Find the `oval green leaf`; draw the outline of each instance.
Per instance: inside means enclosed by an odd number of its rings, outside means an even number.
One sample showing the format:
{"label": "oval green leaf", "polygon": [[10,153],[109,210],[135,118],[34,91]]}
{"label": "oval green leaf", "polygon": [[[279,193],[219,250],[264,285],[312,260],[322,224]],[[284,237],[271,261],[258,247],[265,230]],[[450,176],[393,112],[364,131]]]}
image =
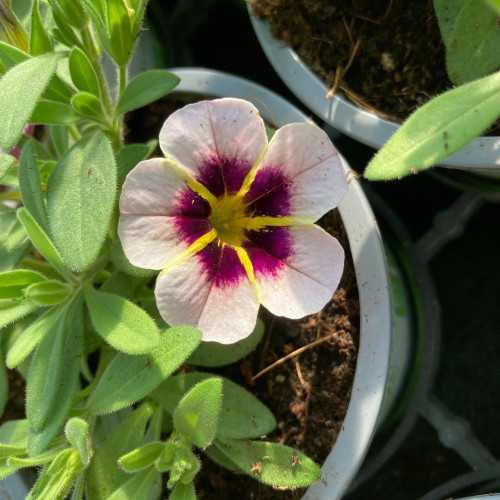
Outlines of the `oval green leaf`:
{"label": "oval green leaf", "polygon": [[0,273],[0,299],[14,299],[23,297],[23,291],[32,284],[38,283],[43,281],[47,281],[46,277],[39,273],[34,271],[23,269],[19,269]]}
{"label": "oval green leaf", "polygon": [[69,69],[72,80],[77,89],[84,92],[88,92],[96,96],[100,96],[100,89],[96,73],[90,61],[84,52],[79,47],[73,47],[69,59]]}
{"label": "oval green leaf", "polygon": [[50,53],[31,58],[12,67],[0,80],[0,107],[3,117],[0,127],[0,147],[7,151],[13,148],[17,142],[37,103],[54,73],[59,59],[63,57],[63,53]]}
{"label": "oval green leaf", "polygon": [[77,271],[82,271],[91,266],[97,256],[106,236],[115,201],[117,186],[117,171],[111,146],[105,135],[99,130],[92,134],[85,136],[62,157],[52,172],[47,185],[47,208],[51,232],[55,243],[67,265]]}
{"label": "oval green leaf", "polygon": [[49,280],[42,283],[37,283],[29,286],[25,291],[26,298],[30,301],[41,306],[47,306],[57,304],[67,298],[73,289],[62,282],[55,280]]}
{"label": "oval green leaf", "polygon": [[321,478],[321,470],[313,461],[303,454],[287,446],[269,442],[226,439],[216,439],[214,444],[232,461],[243,471],[263,482],[272,486],[290,488],[308,486]]}
{"label": "oval green leaf", "polygon": [[181,400],[175,410],[173,417],[175,429],[181,434],[187,438],[195,445],[203,449],[210,444],[215,436],[219,414],[221,409],[222,387],[222,378],[214,378],[204,380],[192,388]]}
{"label": "oval green leaf", "polygon": [[48,309],[21,332],[7,353],[6,363],[8,367],[12,369],[24,360],[32,351],[41,340],[54,326],[66,308],[68,304],[61,304],[61,305]]}
{"label": "oval green leaf", "polygon": [[408,119],[369,163],[363,176],[371,180],[394,179],[422,170],[436,164],[460,149],[487,128],[500,114],[500,72],[455,88],[433,99],[415,112]]}
{"label": "oval green leaf", "polygon": [[149,354],[140,356],[131,356],[123,354],[116,355],[106,369],[89,401],[89,405],[93,413],[98,414],[108,413],[132,404],[146,396],[185,361],[201,341],[201,332],[191,327],[172,327],[162,332],[160,345]]}
{"label": "oval green leaf", "polygon": [[118,460],[118,464],[122,470],[131,473],[137,472],[153,464],[160,455],[165,447],[165,443],[161,442],[150,442],[130,452],[123,456]]}
{"label": "oval green leaf", "polygon": [[[217,430],[216,437],[239,438],[255,438],[269,433],[276,427],[276,421],[271,411],[252,394],[237,384],[226,378],[222,377],[223,381],[223,392],[222,409]],[[207,373],[193,372],[170,377],[151,393],[151,397],[157,401],[168,412],[172,415],[182,396],[192,387],[201,381],[214,376]]]}
{"label": "oval green leaf", "polygon": [[93,324],[97,332],[113,347],[128,354],[141,354],[152,351],[159,344],[161,339],[157,328],[153,320],[141,308],[129,301],[119,296],[100,292],[89,286],[85,288],[85,296]]}
{"label": "oval green leaf", "polygon": [[120,97],[115,114],[119,115],[146,105],[158,99],[174,89],[180,80],[177,76],[164,70],[155,70],[143,73],[131,80]]}
{"label": "oval green leaf", "polygon": [[48,227],[48,223],[46,207],[41,185],[40,174],[37,163],[36,155],[32,141],[28,141],[21,151],[19,170],[19,180],[21,193],[24,205],[41,227],[47,232]]}
{"label": "oval green leaf", "polygon": [[53,100],[41,99],[37,104],[30,119],[31,122],[35,124],[56,125],[69,125],[83,120],[82,116],[75,112],[73,108],[68,104]]}
{"label": "oval green leaf", "polygon": [[99,122],[104,122],[103,110],[100,99],[94,95],[88,92],[81,92],[74,95],[71,100],[71,104],[75,111],[80,115]]}

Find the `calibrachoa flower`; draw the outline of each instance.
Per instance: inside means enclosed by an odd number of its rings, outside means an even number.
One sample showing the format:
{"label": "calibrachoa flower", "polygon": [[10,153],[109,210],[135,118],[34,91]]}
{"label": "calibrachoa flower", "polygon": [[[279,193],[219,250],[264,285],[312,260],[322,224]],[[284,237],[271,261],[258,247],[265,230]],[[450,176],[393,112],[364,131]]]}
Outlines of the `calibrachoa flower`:
{"label": "calibrachoa flower", "polygon": [[130,172],[123,186],[118,231],[126,257],[137,267],[161,270],[156,282],[155,295],[159,311],[169,325],[193,325],[203,332],[203,340],[229,344],[246,337],[253,331],[260,303],[275,315],[297,318],[319,311],[331,298],[338,285],[343,270],[344,253],[338,241],[313,223],[322,215],[337,205],[346,190],[346,183],[340,160],[330,140],[321,129],[310,123],[289,124],[278,130],[268,145],[264,123],[255,107],[245,100],[227,98],[190,104],[169,116],[160,132],[159,143],[165,157],[142,161]]}

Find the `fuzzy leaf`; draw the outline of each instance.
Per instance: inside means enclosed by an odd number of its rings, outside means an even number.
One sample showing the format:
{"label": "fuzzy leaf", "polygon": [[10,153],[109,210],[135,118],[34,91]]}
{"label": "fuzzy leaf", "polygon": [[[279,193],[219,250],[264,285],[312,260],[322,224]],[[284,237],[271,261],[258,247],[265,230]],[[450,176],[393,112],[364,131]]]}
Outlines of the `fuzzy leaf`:
{"label": "fuzzy leaf", "polygon": [[7,354],[6,363],[9,368],[13,368],[23,361],[32,351],[41,340],[54,326],[64,314],[64,310],[68,307],[68,304],[60,304],[60,305],[47,309],[26,328],[21,333],[16,339],[14,343],[9,350]]}
{"label": "fuzzy leaf", "polygon": [[29,212],[23,207],[17,210],[17,216],[23,225],[27,233],[33,244],[38,250],[52,265],[58,272],[64,276],[70,275],[58,252],[51,241]]}
{"label": "fuzzy leaf", "polygon": [[85,466],[89,464],[91,458],[89,437],[88,432],[88,423],[84,420],[76,417],[69,420],[68,421],[65,426],[65,433],[66,437],[71,444],[79,453],[81,462]]}
{"label": "fuzzy leaf", "polygon": [[120,353],[115,356],[106,369],[89,401],[89,406],[93,413],[100,414],[111,412],[132,404],[146,396],[167,377],[182,364],[198,345],[201,339],[201,332],[191,327],[172,327],[162,332],[160,345],[149,354],[140,356],[132,356]]}
{"label": "fuzzy leaf", "polygon": [[154,491],[158,491],[160,487],[159,483],[161,478],[161,473],[156,468],[151,467],[136,474],[111,494],[111,496],[106,500],[141,500],[150,498]]}
{"label": "fuzzy leaf", "polygon": [[72,97],[71,104],[74,109],[78,114],[82,116],[98,122],[103,122],[104,118],[103,115],[103,111],[100,99],[93,94],[86,92],[79,92]]}
{"label": "fuzzy leaf", "polygon": [[0,329],[7,325],[14,322],[36,310],[39,306],[23,299],[0,299]]}
{"label": "fuzzy leaf", "polygon": [[55,100],[41,99],[37,104],[30,119],[31,122],[36,124],[55,125],[68,125],[76,123],[83,120],[83,117],[79,114],[68,104],[64,102],[60,102]]}
{"label": "fuzzy leaf", "polygon": [[30,49],[30,54],[33,56],[44,54],[52,51],[52,43],[44,27],[38,8],[38,0],[35,0],[33,4],[31,19]]}
{"label": "fuzzy leaf", "polygon": [[47,425],[48,421],[57,418],[61,422],[70,406],[80,367],[80,358],[82,350],[83,322],[81,297],[78,297],[67,307],[63,311],[48,333],[42,339],[35,352],[31,363],[27,381],[26,400],[26,413],[31,427],[36,430],[41,430]]}
{"label": "fuzzy leaf", "polygon": [[85,53],[77,47],[73,47],[69,59],[69,69],[72,80],[77,89],[84,92],[88,92],[96,96],[100,96],[100,89],[96,73],[90,61]]}
{"label": "fuzzy leaf", "polygon": [[[5,364],[1,362],[0,371],[0,417],[3,415],[9,395],[9,383],[7,371]],[[0,342],[0,359],[4,359],[4,355],[3,348],[2,344]]]}
{"label": "fuzzy leaf", "polygon": [[498,21],[498,12],[482,0],[468,0],[460,11],[453,26],[446,52],[446,65],[449,78],[455,84],[462,84],[490,74],[500,68],[500,25]]}
{"label": "fuzzy leaf", "polygon": [[3,118],[0,129],[0,147],[6,150],[12,149],[18,140],[36,105],[50,80],[54,74],[58,61],[63,57],[63,53],[50,53],[28,59],[11,68],[0,80],[0,106]]}
{"label": "fuzzy leaf", "polygon": [[20,63],[29,59],[30,59],[30,55],[20,49],[2,41],[0,41],[0,65],[3,65],[7,70]]}
{"label": "fuzzy leaf", "polygon": [[[276,422],[273,415],[268,408],[250,393],[227,378],[222,377],[223,383],[223,391],[222,408],[216,433],[217,437],[240,438],[246,438],[259,437],[268,433],[275,428]],[[168,413],[173,414],[180,399],[190,388],[201,381],[214,376],[210,374],[198,372],[194,372],[170,377],[151,393],[151,397],[157,401]]]}
{"label": "fuzzy leaf", "polygon": [[197,499],[193,483],[186,484],[179,482],[174,488],[168,500],[195,500]]}
{"label": "fuzzy leaf", "polygon": [[119,66],[123,66],[129,62],[132,52],[135,40],[132,38],[130,20],[127,9],[123,0],[107,0],[106,5],[107,21],[107,25],[109,32],[109,44],[106,44],[110,55]]}
{"label": "fuzzy leaf", "polygon": [[221,406],[222,390],[222,379],[218,378],[210,378],[201,382],[192,388],[180,401],[174,412],[174,426],[179,433],[188,438],[192,443],[201,448],[204,448],[210,444],[215,436],[216,428]]}
{"label": "fuzzy leaf", "polygon": [[17,159],[13,156],[9,154],[5,153],[1,153],[0,156],[0,183],[3,179],[3,178],[9,171],[14,164],[16,160]]}
{"label": "fuzzy leaf", "polygon": [[32,142],[28,141],[22,150],[20,158],[19,175],[20,189],[24,205],[43,230],[47,231],[48,227],[48,222],[45,201],[43,196],[39,170],[37,165],[36,154]]}
{"label": "fuzzy leaf", "polygon": [[111,494],[130,479],[130,475],[120,470],[116,461],[123,455],[141,445],[146,424],[154,409],[154,405],[150,403],[145,403],[131,413],[98,448],[91,462],[88,470],[86,487],[88,500],[108,500]]}
{"label": "fuzzy leaf", "polygon": [[69,286],[56,280],[49,280],[42,283],[37,283],[29,286],[25,291],[26,298],[32,302],[41,306],[47,306],[56,304],[62,301],[68,297],[72,290]]}
{"label": "fuzzy leaf", "polygon": [[363,176],[371,180],[394,179],[422,170],[438,163],[464,146],[489,126],[500,114],[500,72],[455,88],[433,99],[415,112],[409,118],[369,163]]}
{"label": "fuzzy leaf", "polygon": [[131,80],[120,97],[115,114],[119,115],[146,105],[158,99],[174,89],[180,80],[177,76],[164,70],[155,70],[142,73]]}
{"label": "fuzzy leaf", "polygon": [[202,342],[200,346],[196,350],[189,359],[188,363],[199,366],[210,367],[217,367],[227,365],[235,362],[249,354],[257,345],[260,341],[264,333],[264,323],[259,318],[251,335],[233,344],[221,344],[217,342]]}
{"label": "fuzzy leaf", "polygon": [[160,337],[155,323],[141,308],[119,296],[99,292],[91,287],[85,287],[85,296],[93,323],[98,333],[111,345],[119,350],[129,354],[142,354],[148,352],[157,347],[160,342]]}
{"label": "fuzzy leaf", "polygon": [[27,444],[27,439],[29,427],[28,422],[25,418],[21,420],[13,420],[3,423],[0,427],[0,443],[14,446],[22,448],[26,448]]}
{"label": "fuzzy leaf", "polygon": [[273,486],[289,488],[307,486],[318,480],[321,476],[321,469],[311,460],[303,454],[283,445],[268,442],[226,439],[216,439],[215,444],[230,460],[236,463],[241,470],[265,483]]}
{"label": "fuzzy leaf", "polygon": [[116,167],[110,143],[102,132],[98,131],[90,135],[85,136],[64,155],[53,170],[47,186],[47,208],[51,232],[55,243],[69,267],[78,271],[84,271],[94,262],[105,239],[115,202],[117,177]]}
{"label": "fuzzy leaf", "polygon": [[160,455],[165,447],[165,443],[161,442],[150,442],[124,455],[118,460],[118,464],[123,471],[130,473],[137,472],[153,464]]}
{"label": "fuzzy leaf", "polygon": [[24,296],[23,291],[32,284],[48,280],[41,274],[34,271],[23,269],[18,269],[16,270],[0,273],[0,299],[10,299],[23,298]]}

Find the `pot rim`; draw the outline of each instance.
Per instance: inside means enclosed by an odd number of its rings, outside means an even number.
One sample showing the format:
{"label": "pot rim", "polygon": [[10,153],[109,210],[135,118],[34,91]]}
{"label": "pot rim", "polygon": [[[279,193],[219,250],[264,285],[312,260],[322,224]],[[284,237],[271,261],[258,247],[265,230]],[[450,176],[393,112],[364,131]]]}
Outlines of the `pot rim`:
{"label": "pot rim", "polygon": [[[366,455],[377,426],[385,395],[388,376],[391,344],[391,295],[385,254],[380,234],[370,206],[358,181],[354,179],[349,183],[347,193],[337,207],[346,229],[355,267],[360,301],[360,344],[354,381],[348,411],[334,447],[324,463],[322,480],[309,487],[304,496],[304,500],[330,500],[341,497],[348,487]],[[241,97],[253,102],[264,118],[281,126],[289,122],[308,121],[308,117],[293,105],[275,93],[250,80],[216,70],[193,68],[168,68],[182,80],[172,93],[198,93],[216,97]],[[346,174],[350,167],[341,155],[342,163]]]}
{"label": "pot rim", "polygon": [[[380,149],[400,127],[399,123],[383,118],[358,106],[347,99],[341,91],[335,93],[333,97],[328,99],[325,96],[329,90],[319,77],[310,70],[294,50],[272,37],[268,22],[258,20],[252,15],[250,6],[248,6],[251,21],[258,40],[272,66],[287,86],[295,95],[301,101],[319,117],[347,135],[373,148]],[[456,153],[440,162],[440,166],[459,169],[468,169],[472,166],[488,171],[500,169],[500,136],[481,137],[476,138]]]}

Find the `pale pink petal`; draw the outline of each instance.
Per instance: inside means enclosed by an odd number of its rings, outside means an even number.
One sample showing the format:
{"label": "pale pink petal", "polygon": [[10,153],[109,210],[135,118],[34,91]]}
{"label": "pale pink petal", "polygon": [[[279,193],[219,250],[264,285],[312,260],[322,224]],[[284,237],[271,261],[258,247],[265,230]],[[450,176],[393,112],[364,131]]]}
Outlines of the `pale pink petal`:
{"label": "pale pink petal", "polygon": [[209,221],[203,218],[166,216],[158,215],[120,215],[118,227],[118,234],[125,254],[128,260],[135,266],[142,268],[159,270],[165,268],[167,264],[185,250],[199,238],[210,231],[212,227]]}
{"label": "pale pink petal", "polygon": [[119,204],[121,214],[126,215],[198,216],[204,217],[210,214],[209,204],[198,194],[188,187],[187,180],[179,176],[178,171],[172,163],[162,158],[155,158],[141,162],[128,174],[123,186]]}
{"label": "pale pink petal", "polygon": [[250,242],[245,246],[254,268],[254,274],[261,291],[261,302],[273,314],[295,319],[317,312],[322,309],[332,297],[340,281],[344,264],[344,252],[338,241],[319,227],[313,225],[274,228],[249,234]]}
{"label": "pale pink petal", "polygon": [[156,302],[161,315],[169,325],[188,325],[200,329],[203,335],[202,340],[230,344],[247,337],[252,331],[255,325],[259,304],[253,289],[234,249],[229,246],[221,246],[215,241],[207,247],[174,269],[163,271],[158,277],[155,290]]}
{"label": "pale pink petal", "polygon": [[251,103],[239,99],[226,98],[210,101],[203,101],[185,106],[168,117],[160,133],[159,143],[166,157],[172,159],[187,169],[192,176],[216,196],[222,195],[226,191],[230,194],[239,190],[246,176],[267,144],[267,139],[264,124],[257,110]]}
{"label": "pale pink petal", "polygon": [[267,215],[275,217],[286,216],[303,216],[317,218],[336,206],[347,190],[347,186],[340,158],[326,133],[314,124],[308,123],[293,123],[280,128],[275,134],[264,157],[262,164],[244,200],[247,203],[251,203],[249,210],[256,215]]}

